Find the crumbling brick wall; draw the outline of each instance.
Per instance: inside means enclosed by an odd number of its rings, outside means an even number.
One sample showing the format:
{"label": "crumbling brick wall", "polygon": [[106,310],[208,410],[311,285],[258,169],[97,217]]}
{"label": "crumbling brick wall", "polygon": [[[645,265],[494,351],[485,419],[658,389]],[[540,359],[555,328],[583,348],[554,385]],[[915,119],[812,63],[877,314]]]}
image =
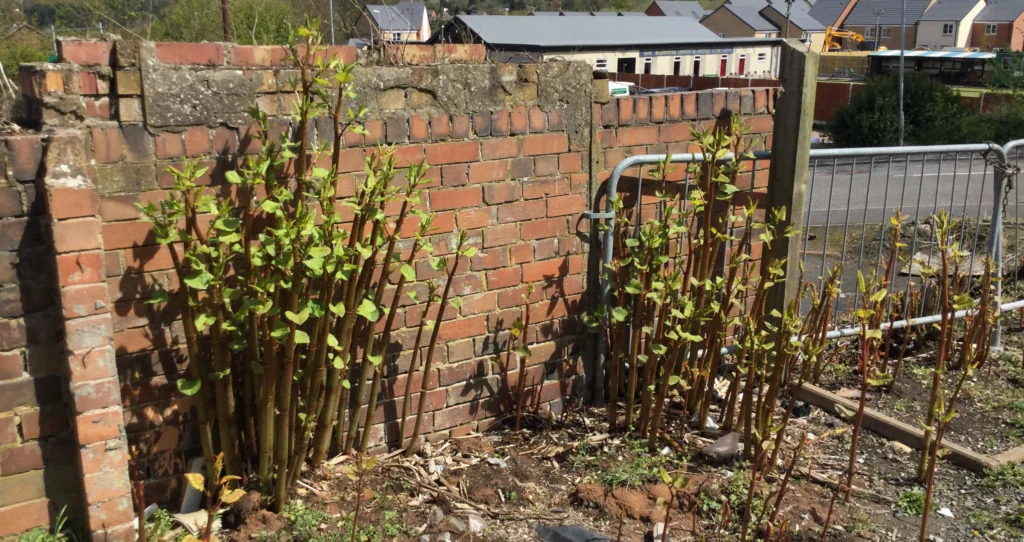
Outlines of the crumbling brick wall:
{"label": "crumbling brick wall", "polygon": [[[425,431],[432,440],[492,429],[504,417],[502,397],[509,385],[489,358],[500,351],[530,283],[537,287],[529,301],[531,351],[528,381],[535,407],[557,413],[585,396],[581,378],[590,337],[577,317],[592,303],[584,294],[596,268],[590,260],[590,223],[581,218],[616,161],[629,154],[690,148],[688,126],[717,119],[728,108],[748,116],[759,133],[770,132],[772,91],[757,89],[609,100],[586,65],[577,63],[487,64],[481,46],[414,46],[389,52],[396,65],[356,67],[356,104],[367,106],[366,135],[347,134],[338,197],[350,196],[362,173],[362,159],[379,145],[394,145],[402,168],[424,159],[434,181],[424,204],[437,214],[438,241],[464,228],[479,252],[455,279],[454,292],[465,301],[442,326],[438,363],[430,375]],[[64,333],[63,370],[76,359],[75,331],[90,321],[109,327],[109,342],[96,347],[116,357],[116,407],[100,402],[78,406],[75,377],[56,384],[71,401],[65,408],[71,427],[89,416],[107,430],[98,437],[77,429],[78,465],[88,486],[95,464],[87,453],[98,444],[119,451],[115,461],[100,466],[113,474],[113,488],[82,490],[90,531],[122,533],[127,486],[123,441],[136,451],[149,502],[172,503],[180,494],[188,461],[200,453],[191,400],[178,394],[176,384],[187,364],[178,310],[172,305],[146,303],[159,285],[176,288],[169,248],[157,244],[148,224],[141,220],[136,205],[161,199],[172,182],[165,169],[192,158],[211,168],[201,182],[223,187],[224,173],[256,148],[247,108],[253,103],[269,116],[276,132],[288,130],[293,97],[284,48],[211,43],[193,44],[63,40],[60,64],[25,65],[20,76],[30,111],[42,132],[81,141],[80,157],[74,160],[87,182],[72,185],[83,205],[70,214],[53,202],[65,176],[48,176],[39,184],[52,202],[42,223],[58,228],[70,220],[97,235],[63,247],[44,240],[53,262],[73,257],[86,282],[52,281],[63,301],[50,311],[64,311],[53,325]],[[388,361],[371,441],[379,450],[397,444],[397,416],[409,362],[408,350]],[[396,340],[409,350],[423,308],[409,305],[397,318]],[[104,309],[67,310],[87,288],[104,301]],[[88,380],[99,397],[113,377],[100,371]],[[331,123],[324,121],[311,126],[313,138],[331,141]],[[353,62],[355,49],[334,46],[327,52]],[[425,263],[417,270],[421,280],[437,276]]]}
{"label": "crumbling brick wall", "polygon": [[[75,457],[70,405],[65,398],[66,368],[58,343],[60,335],[57,329],[61,321],[56,285],[57,272],[50,247],[50,230],[44,215],[46,206],[35,182],[43,176],[47,139],[36,132],[0,136],[0,538],[49,523],[65,505],[73,515],[79,513],[80,479]],[[59,273],[74,274],[75,269],[65,268]]]}

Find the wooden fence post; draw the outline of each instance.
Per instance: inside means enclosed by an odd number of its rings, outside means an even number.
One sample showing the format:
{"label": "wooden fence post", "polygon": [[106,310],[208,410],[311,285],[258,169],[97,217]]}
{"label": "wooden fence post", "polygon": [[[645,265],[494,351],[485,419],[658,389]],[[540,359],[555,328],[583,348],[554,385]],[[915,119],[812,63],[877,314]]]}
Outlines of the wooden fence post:
{"label": "wooden fence post", "polygon": [[777,310],[784,314],[787,303],[795,297],[798,290],[799,266],[805,223],[805,208],[818,66],[818,54],[798,46],[796,40],[784,40],[781,45],[779,77],[782,89],[775,106],[772,151],[767,197],[769,209],[785,207],[786,221],[797,233],[792,237],[783,237],[775,241],[773,253],[776,261],[784,258],[783,270],[785,274],[784,287],[772,289],[767,300],[767,311]]}

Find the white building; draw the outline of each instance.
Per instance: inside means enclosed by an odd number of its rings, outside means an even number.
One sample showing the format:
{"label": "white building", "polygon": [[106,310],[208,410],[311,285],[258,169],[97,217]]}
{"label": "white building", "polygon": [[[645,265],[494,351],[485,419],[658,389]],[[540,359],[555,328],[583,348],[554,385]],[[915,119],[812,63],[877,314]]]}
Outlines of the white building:
{"label": "white building", "polygon": [[501,62],[560,60],[584,61],[595,69],[611,72],[662,75],[775,78],[778,74],[779,40],[760,38],[722,39],[690,17],[534,17],[462,15],[456,17],[435,36],[435,41],[455,43],[483,43],[487,47],[489,58]]}

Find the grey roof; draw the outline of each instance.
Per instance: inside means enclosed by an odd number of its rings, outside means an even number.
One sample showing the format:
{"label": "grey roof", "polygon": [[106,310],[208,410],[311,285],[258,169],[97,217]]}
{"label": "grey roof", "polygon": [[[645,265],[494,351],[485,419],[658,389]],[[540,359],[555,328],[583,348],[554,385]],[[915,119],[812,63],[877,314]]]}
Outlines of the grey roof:
{"label": "grey roof", "polygon": [[827,27],[836,25],[838,19],[853,0],[817,0],[807,13],[823,25]]}
{"label": "grey roof", "polygon": [[712,12],[712,10],[704,9],[698,1],[660,0],[655,0],[655,2],[666,16],[682,16],[691,17],[699,20]]}
{"label": "grey roof", "polygon": [[[864,26],[871,26],[877,24],[884,26],[899,26],[901,22],[901,5],[890,0],[859,0],[851,13],[843,25]],[[916,23],[924,13],[930,2],[929,0],[906,0],[906,24],[910,26]],[[882,10],[883,12],[880,16],[876,16],[875,10]]]}
{"label": "grey roof", "polygon": [[585,12],[563,11],[534,11],[530,13],[530,15],[541,16],[646,16],[646,14],[642,12],[617,12],[613,11],[603,12]]}
{"label": "grey roof", "polygon": [[462,22],[484,42],[493,46],[514,46],[535,48],[652,46],[656,45],[719,42],[723,40],[694,20],[684,17],[626,17],[622,18],[600,17],[501,17],[474,15],[458,15],[455,20]]}
{"label": "grey roof", "polygon": [[732,13],[746,24],[758,32],[776,32],[780,29],[763,17],[760,13],[760,6],[749,4],[725,4],[718,9],[723,9]]}
{"label": "grey roof", "polygon": [[425,10],[425,4],[421,2],[402,2],[391,5],[365,5],[366,12],[373,18],[375,23],[381,31],[392,32],[414,32],[420,29]]}
{"label": "grey roof", "polygon": [[989,0],[988,4],[975,19],[975,22],[1011,22],[1017,19],[1024,11],[1024,0]]}
{"label": "grey roof", "polygon": [[[826,26],[814,18],[808,13],[802,9],[791,9],[789,15],[789,19],[793,25],[806,32],[826,31]],[[785,6],[773,5],[762,8],[762,12],[769,8],[777,11],[785,18],[786,12]]]}
{"label": "grey roof", "polygon": [[982,0],[938,0],[920,17],[919,21],[932,21],[943,22],[962,21]]}

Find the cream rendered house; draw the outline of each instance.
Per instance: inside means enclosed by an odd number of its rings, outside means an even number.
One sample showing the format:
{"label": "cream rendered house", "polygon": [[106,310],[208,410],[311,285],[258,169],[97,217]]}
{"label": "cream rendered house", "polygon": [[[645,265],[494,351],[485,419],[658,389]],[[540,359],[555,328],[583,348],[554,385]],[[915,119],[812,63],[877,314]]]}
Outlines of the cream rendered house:
{"label": "cream rendered house", "polygon": [[945,48],[964,48],[969,46],[973,24],[976,18],[986,6],[985,0],[936,0],[919,19],[916,41],[916,48],[926,48],[930,50],[941,50]]}

